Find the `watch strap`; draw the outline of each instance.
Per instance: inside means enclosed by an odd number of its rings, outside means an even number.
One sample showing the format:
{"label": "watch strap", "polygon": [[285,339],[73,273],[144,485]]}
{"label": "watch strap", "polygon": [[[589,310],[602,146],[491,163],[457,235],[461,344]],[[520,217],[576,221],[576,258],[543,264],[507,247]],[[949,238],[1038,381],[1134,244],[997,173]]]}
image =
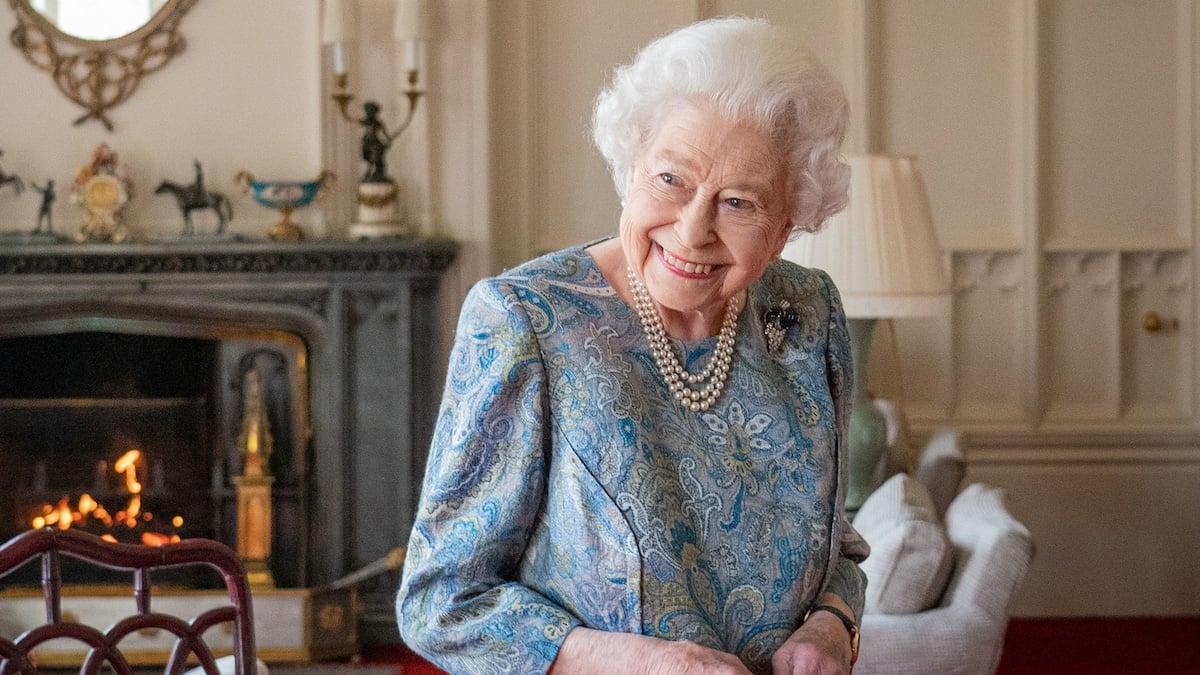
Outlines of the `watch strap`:
{"label": "watch strap", "polygon": [[859,626],[844,612],[840,609],[831,605],[813,605],[806,613],[802,623],[807,621],[812,614],[819,611],[824,611],[832,614],[842,622],[849,634],[851,642],[851,666],[853,667],[857,660],[859,652],[860,634]]}

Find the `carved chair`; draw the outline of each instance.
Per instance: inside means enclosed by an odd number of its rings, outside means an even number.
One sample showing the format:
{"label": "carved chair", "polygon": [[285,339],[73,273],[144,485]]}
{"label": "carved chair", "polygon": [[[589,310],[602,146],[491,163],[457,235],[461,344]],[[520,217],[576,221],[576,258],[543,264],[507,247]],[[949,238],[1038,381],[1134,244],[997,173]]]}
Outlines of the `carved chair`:
{"label": "carved chair", "polygon": [[[27,630],[12,640],[0,635],[0,675],[38,675],[37,648],[52,640],[72,640],[82,644],[83,657],[79,675],[96,675],[100,672],[131,675],[133,671],[122,644],[123,637],[151,629],[164,630],[175,637],[164,672],[168,675],[180,675],[195,662],[204,675],[217,675],[228,663],[228,658],[216,659],[204,633],[211,627],[231,621],[233,675],[254,675],[257,663],[249,586],[243,565],[235,552],[220,542],[203,539],[190,539],[157,547],[112,543],[84,531],[47,528],[23,532],[0,547],[0,578],[40,557],[42,594],[45,601],[46,623]],[[64,556],[112,570],[131,572],[136,613],[121,619],[103,629],[64,619],[62,608],[63,587],[61,565]],[[230,602],[206,610],[189,619],[152,611],[150,574],[153,570],[207,566],[221,573]]]}

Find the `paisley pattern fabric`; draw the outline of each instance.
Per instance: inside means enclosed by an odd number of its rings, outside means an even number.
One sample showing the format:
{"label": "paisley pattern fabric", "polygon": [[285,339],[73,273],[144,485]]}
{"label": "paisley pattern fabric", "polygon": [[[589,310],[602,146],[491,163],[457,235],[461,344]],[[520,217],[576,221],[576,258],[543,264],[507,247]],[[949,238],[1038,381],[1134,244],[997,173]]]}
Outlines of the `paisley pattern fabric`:
{"label": "paisley pattern fabric", "polygon": [[[739,321],[735,361],[725,394],[709,412],[693,413],[672,400],[635,312],[617,296],[583,247],[548,255],[476,285],[464,304],[396,607],[403,637],[412,648],[451,673],[544,672],[566,635],[575,625],[693,641],[738,655],[753,672],[770,672],[770,655],[795,630],[809,605],[823,591],[835,592],[861,614],[864,580],[856,564],[867,549],[839,509],[844,491],[844,447],[850,377],[847,333],[837,292],[825,274],[783,262],[774,263],[751,288]],[[798,318],[776,351],[768,351],[761,315],[767,308],[787,300]],[[676,345],[693,371],[705,363],[716,342],[712,339]]]}

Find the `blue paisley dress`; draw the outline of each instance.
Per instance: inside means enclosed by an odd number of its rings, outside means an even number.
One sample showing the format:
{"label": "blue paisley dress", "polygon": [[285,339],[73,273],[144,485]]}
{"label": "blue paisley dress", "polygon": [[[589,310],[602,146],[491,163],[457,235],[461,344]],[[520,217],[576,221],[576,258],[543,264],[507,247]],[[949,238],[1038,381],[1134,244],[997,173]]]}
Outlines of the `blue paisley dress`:
{"label": "blue paisley dress", "polygon": [[[836,290],[825,273],[776,261],[752,287],[739,320],[735,361],[724,396],[707,412],[695,413],[675,403],[660,375],[637,314],[618,296],[582,246],[542,257],[475,286],[463,306],[397,603],[400,630],[409,646],[450,673],[543,673],[569,631],[577,626],[692,641],[737,655],[753,672],[770,672],[770,658],[823,590],[836,593],[861,615],[865,580],[857,566],[868,550],[842,513],[850,367],[844,318]],[[763,312],[787,300],[798,318],[774,351],[764,337]],[[675,345],[693,372],[706,362],[716,338]]]}

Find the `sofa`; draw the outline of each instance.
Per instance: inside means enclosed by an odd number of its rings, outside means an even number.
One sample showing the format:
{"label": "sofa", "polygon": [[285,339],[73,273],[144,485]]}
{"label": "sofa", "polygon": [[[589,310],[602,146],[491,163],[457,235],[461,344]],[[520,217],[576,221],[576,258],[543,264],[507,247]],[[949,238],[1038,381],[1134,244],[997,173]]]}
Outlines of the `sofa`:
{"label": "sofa", "polygon": [[862,618],[860,654],[856,674],[962,674],[993,673],[998,665],[1012,603],[1022,583],[1034,551],[1029,531],[1007,510],[1002,490],[977,482],[960,489],[965,477],[965,464],[957,431],[944,428],[933,435],[921,453],[911,458],[898,441],[880,473],[880,483],[854,516],[854,525],[872,546],[872,555],[862,565],[868,580],[866,609]]}

